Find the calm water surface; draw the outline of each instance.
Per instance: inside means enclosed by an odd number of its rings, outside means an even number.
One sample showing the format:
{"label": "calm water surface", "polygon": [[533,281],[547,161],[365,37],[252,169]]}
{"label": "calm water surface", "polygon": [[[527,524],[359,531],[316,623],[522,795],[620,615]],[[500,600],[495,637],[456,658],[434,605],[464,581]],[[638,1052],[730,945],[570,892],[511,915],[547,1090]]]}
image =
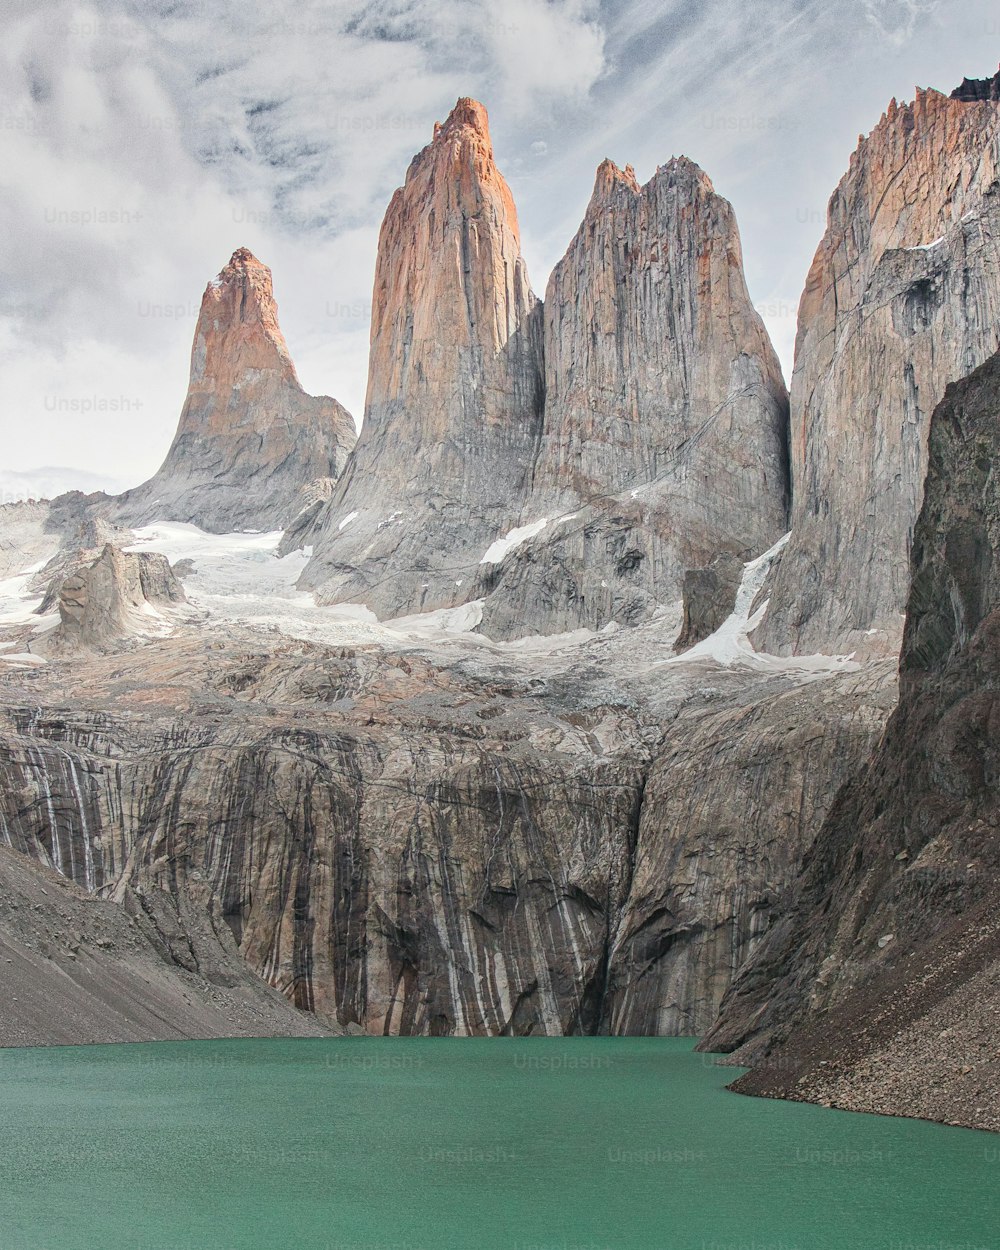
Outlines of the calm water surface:
{"label": "calm water surface", "polygon": [[723,1090],[734,1070],[718,1069],[680,1039],[313,1039],[216,1042],[0,1051],[0,1250],[218,1250],[283,1247],[325,1250],[596,1250],[608,1247],[693,1250],[1000,1250],[1000,1138],[970,1131],[739,1097]]}

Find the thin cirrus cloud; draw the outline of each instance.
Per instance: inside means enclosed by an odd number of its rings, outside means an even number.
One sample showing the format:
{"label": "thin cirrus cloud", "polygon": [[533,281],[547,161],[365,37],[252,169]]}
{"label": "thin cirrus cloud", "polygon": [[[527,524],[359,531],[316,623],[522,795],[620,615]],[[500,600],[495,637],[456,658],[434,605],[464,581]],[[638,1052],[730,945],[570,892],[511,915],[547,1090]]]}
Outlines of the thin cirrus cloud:
{"label": "thin cirrus cloud", "polygon": [[360,419],[365,386],[370,289],[381,212],[412,157],[459,95],[474,95],[488,104],[498,159],[517,200],[528,267],[538,290],[579,224],[598,162],[607,155],[647,177],[674,153],[697,159],[737,209],[750,289],[789,370],[798,293],[822,227],[825,204],[861,131],[871,129],[891,95],[910,97],[915,83],[949,89],[964,75],[993,72],[1000,38],[991,4],[916,0],[776,0],[748,4],[733,0],[511,0],[501,8],[472,0],[384,0],[343,4],[216,0],[8,0],[10,15],[0,57],[0,229],[6,242],[0,276],[0,397],[5,415],[8,471],[55,463],[133,481],[153,472],[169,442],[185,389],[191,335],[203,287],[238,245],[250,246],[273,269],[283,328],[306,389],[337,395]]}

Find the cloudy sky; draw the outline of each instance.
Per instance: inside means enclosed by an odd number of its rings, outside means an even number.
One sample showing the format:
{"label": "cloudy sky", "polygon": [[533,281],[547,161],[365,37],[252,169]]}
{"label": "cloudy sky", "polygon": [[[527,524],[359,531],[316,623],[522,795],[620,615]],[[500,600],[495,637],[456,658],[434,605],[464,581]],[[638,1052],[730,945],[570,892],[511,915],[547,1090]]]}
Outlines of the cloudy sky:
{"label": "cloudy sky", "polygon": [[1000,58],[1000,15],[995,0],[509,0],[502,5],[473,0],[182,0],[0,0],[5,32],[0,51],[0,409],[4,424],[0,484],[41,466],[66,466],[130,485],[155,470],[170,440],[185,391],[191,338],[202,290],[237,246],[248,246],[273,269],[283,329],[306,389],[338,397],[360,419],[365,387],[369,303],[378,228],[385,205],[413,155],[461,94],[487,104],[498,162],[514,190],[531,280],[539,293],[579,223],[601,158],[633,164],[641,181],[675,153],[697,160],[737,210],[751,294],[790,373],[796,304],[832,192],[861,133],[871,129],[891,97],[912,99],[915,84],[949,91],[964,77],[992,74]]}

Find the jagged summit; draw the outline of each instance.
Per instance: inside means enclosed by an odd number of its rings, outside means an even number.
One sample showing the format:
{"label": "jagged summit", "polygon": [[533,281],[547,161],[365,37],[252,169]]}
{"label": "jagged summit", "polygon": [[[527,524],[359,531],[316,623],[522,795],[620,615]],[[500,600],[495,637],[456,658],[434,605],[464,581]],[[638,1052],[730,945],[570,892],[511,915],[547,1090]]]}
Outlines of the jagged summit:
{"label": "jagged summit", "polygon": [[770,548],[787,528],[787,393],[776,356],[745,285],[735,213],[698,165],[684,156],[666,161],[642,187],[631,168],[602,161],[582,225],[549,279],[544,306],[546,391],[544,427],[522,526],[569,516],[539,529],[483,575],[483,630],[493,638],[641,622],[663,605],[680,600],[686,575],[725,555],[741,562]]}
{"label": "jagged summit", "polygon": [[[207,286],[203,297],[198,332],[204,334],[205,353],[197,359],[198,335],[192,369],[192,383],[204,389],[230,377],[235,377],[248,367],[271,368],[296,386],[300,385],[278,320],[271,272],[248,248],[240,247],[232,255],[229,262]],[[208,319],[212,322],[213,333],[206,333]]]}
{"label": "jagged summit", "polygon": [[713,192],[714,188],[709,176],[696,162],[683,155],[671,158],[666,162],[657,166],[656,173],[644,184],[639,183],[631,163],[620,168],[611,158],[605,158],[597,168],[590,206],[597,206],[618,188],[626,188],[635,195],[640,195],[656,181],[664,177],[693,178],[703,185],[706,191]]}
{"label": "jagged summit", "polygon": [[992,78],[980,79],[972,79],[965,77],[959,87],[952,91],[950,98],[965,102],[990,101],[1000,101],[1000,66],[996,73]]}
{"label": "jagged summit", "polygon": [[366,414],[356,452],[341,488],[327,507],[303,583],[317,589],[322,602],[362,601],[383,617],[463,603],[483,552],[516,522],[527,490],[540,432],[543,398],[541,323],[522,253],[513,196],[494,161],[485,108],[473,100],[463,98],[410,165],[404,185],[393,194],[381,228],[374,285]]}
{"label": "jagged summit", "polygon": [[810,268],[800,305],[791,396],[792,537],[776,573],[765,621],[754,640],[763,650],[781,653],[898,651],[908,581],[907,555],[925,480],[929,416],[946,387],[993,354],[1000,339],[1000,208],[995,191],[1000,161],[1000,107],[986,98],[973,103],[921,88],[911,103],[892,102],[871,133],[860,140],[848,170],[830,199],[825,232]]}
{"label": "jagged summit", "polygon": [[488,112],[482,103],[470,97],[460,97],[444,123],[436,122],[434,128],[434,140],[447,135],[461,128],[467,127],[479,133],[490,146],[491,140],[489,129]]}
{"label": "jagged summit", "polygon": [[309,396],[301,386],[279,325],[270,269],[242,246],[205,289],[192,347],[189,388],[173,443],[160,470],[151,480],[120,498],[115,518],[135,526],[159,519],[189,522],[211,531],[284,528],[297,513],[301,488],[317,478],[339,477],[357,435],[352,417],[334,398]]}
{"label": "jagged summit", "polygon": [[598,201],[620,186],[624,186],[636,194],[640,192],[640,185],[637,181],[633,167],[629,164],[622,168],[609,158],[605,158],[598,167],[595,177],[594,189],[592,195],[591,203]]}

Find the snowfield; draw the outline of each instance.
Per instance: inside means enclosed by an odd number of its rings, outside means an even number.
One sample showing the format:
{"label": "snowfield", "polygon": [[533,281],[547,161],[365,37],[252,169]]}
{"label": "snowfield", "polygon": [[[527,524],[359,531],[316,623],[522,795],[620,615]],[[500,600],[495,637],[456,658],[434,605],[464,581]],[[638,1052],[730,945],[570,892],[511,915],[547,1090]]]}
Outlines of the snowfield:
{"label": "snowfield", "polygon": [[[458,645],[483,653],[544,657],[574,655],[621,647],[626,632],[613,622],[600,631],[578,630],[562,635],[528,636],[509,642],[495,642],[475,632],[483,617],[483,600],[381,622],[363,603],[317,606],[311,593],[297,589],[297,583],[311,555],[309,548],[278,558],[281,531],[213,534],[186,523],[158,522],[134,531],[136,541],[127,551],[162,553],[172,565],[187,563],[180,576],[194,619],[267,629],[293,639],[333,646],[375,644],[391,647],[430,643]],[[797,673],[805,679],[860,668],[851,656],[780,657],[755,652],[748,638],[766,612],[766,599],[753,610],[772,566],[791,535],[786,535],[769,550],[745,565],[733,613],[713,635],[678,656],[669,653],[681,624],[682,604],[664,606],[642,627],[643,649],[652,644],[652,667],[677,666],[754,670],[763,673]],[[44,561],[0,582],[0,628],[33,625],[32,634],[40,634],[58,624],[58,615],[36,616],[42,597],[28,588],[34,574],[45,566]],[[514,530],[492,544],[483,557],[483,563],[497,563],[518,545],[541,532],[543,528],[572,519],[572,514],[552,520],[545,518]],[[7,644],[0,644],[0,664],[28,664],[45,662]],[[172,633],[174,627],[164,620],[162,634]]]}

